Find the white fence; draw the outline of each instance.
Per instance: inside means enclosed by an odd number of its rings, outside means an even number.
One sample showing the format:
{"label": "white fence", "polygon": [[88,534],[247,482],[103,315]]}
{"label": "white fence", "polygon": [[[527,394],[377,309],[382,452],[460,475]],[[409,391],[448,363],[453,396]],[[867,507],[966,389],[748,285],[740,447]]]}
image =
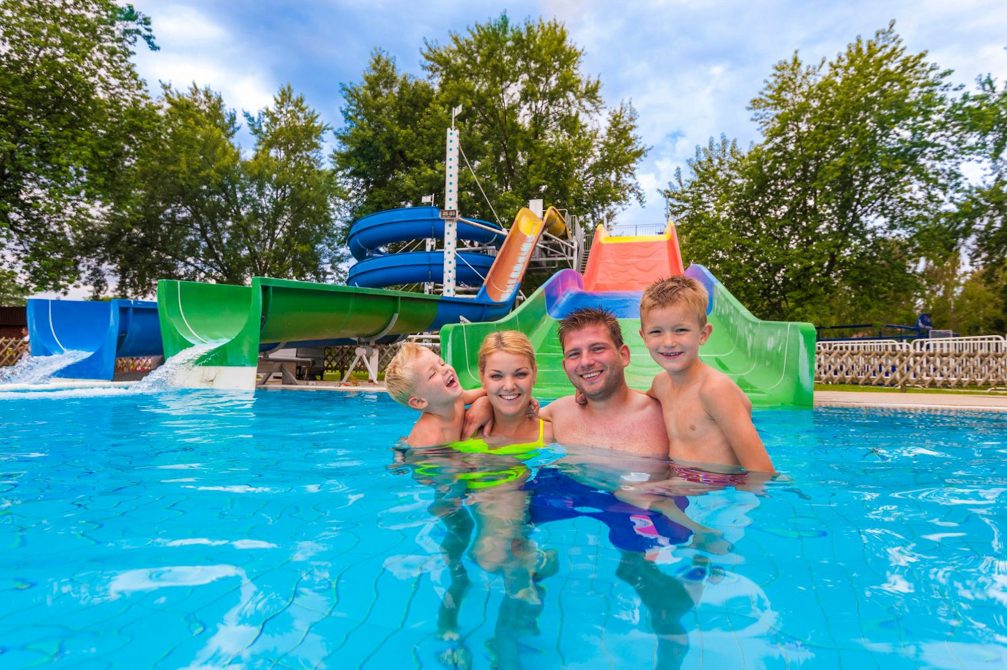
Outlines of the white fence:
{"label": "white fence", "polygon": [[816,381],[827,384],[850,384],[898,387],[914,386],[939,388],[972,387],[990,388],[1007,387],[1007,338],[997,335],[988,336],[922,339],[906,343],[893,340],[873,340],[830,342],[818,342],[816,348]]}

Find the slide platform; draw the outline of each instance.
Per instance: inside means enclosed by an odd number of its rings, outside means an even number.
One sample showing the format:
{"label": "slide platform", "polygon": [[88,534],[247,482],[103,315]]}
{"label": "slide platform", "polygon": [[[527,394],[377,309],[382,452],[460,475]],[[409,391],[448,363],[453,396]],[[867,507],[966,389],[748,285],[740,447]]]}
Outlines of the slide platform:
{"label": "slide platform", "polygon": [[[437,207],[409,207],[382,211],[363,217],[352,224],[349,232],[348,243],[351,253],[358,262],[350,268],[347,281],[348,285],[375,288],[425,282],[443,283],[443,251],[435,251],[386,254],[380,249],[392,243],[426,239],[443,239],[445,224]],[[489,254],[460,252],[457,258],[457,284],[469,286],[481,286],[494,259]],[[459,221],[457,225],[457,239],[489,246],[501,246],[508,232],[497,224],[478,220],[473,222]]]}
{"label": "slide platform", "polygon": [[459,320],[490,321],[509,313],[534,248],[545,227],[561,216],[551,208],[542,220],[528,209],[520,210],[488,274],[484,285],[475,298],[439,296],[399,291],[331,285],[259,277],[253,278],[250,287],[167,280],[158,282],[158,312],[166,357],[198,345],[204,350],[186,378],[175,380],[181,386],[238,389],[253,389],[259,352],[277,348],[330,346],[343,344],[392,342],[406,335],[434,330]]}
{"label": "slide platform", "polygon": [[664,235],[624,237],[609,236],[603,228],[598,228],[583,276],[573,270],[561,270],[512,313],[497,322],[447,325],[441,331],[442,355],[457,370],[461,383],[467,388],[478,387],[477,351],[484,337],[493,331],[514,329],[526,333],[536,349],[539,368],[535,392],[542,399],[554,399],[574,392],[562,367],[562,353],[558,336],[558,321],[579,307],[605,307],[619,318],[625,340],[631,351],[631,362],[625,373],[629,387],[645,391],[661,369],[650,357],[640,337],[639,303],[644,288],[655,280],[684,273],[702,282],[709,292],[708,319],[713,326],[711,338],[701,349],[701,357],[707,364],[731,376],[757,406],[812,406],[813,391],[815,330],[809,323],[760,321],[744,308],[706,268],[695,264],[684,270],[674,227],[670,225]]}
{"label": "slide platform", "polygon": [[122,300],[92,301],[29,299],[27,303],[27,316],[31,356],[51,356],[73,351],[91,352],[88,356],[54,373],[56,377],[65,378],[110,380],[114,377],[116,357],[153,356],[162,355],[162,344],[156,303],[152,301]]}

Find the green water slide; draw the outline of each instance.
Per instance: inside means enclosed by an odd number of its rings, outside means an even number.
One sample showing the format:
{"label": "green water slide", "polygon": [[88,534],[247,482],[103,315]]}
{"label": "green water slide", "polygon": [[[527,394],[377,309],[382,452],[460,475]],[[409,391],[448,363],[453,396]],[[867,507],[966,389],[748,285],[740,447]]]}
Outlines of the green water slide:
{"label": "green water slide", "polygon": [[[625,340],[631,351],[631,362],[626,374],[628,386],[645,391],[661,369],[652,361],[640,337],[639,305],[640,291],[589,291],[584,289],[582,276],[571,270],[564,270],[553,277],[512,313],[498,321],[490,323],[447,325],[440,331],[444,358],[455,367],[464,386],[470,388],[478,386],[477,351],[484,337],[493,331],[514,329],[525,332],[536,349],[539,369],[535,393],[545,400],[571,394],[573,390],[562,368],[562,355],[557,332],[559,319],[580,307],[590,306],[607,308],[619,317]],[[694,265],[684,272],[705,284],[712,297],[708,318],[713,327],[711,338],[702,348],[701,357],[707,364],[731,376],[748,395],[756,407],[811,406],[813,394],[815,331],[810,323],[759,321],[733,297],[704,267]]]}
{"label": "green water slide", "polygon": [[428,329],[436,321],[440,302],[436,296],[404,292],[318,284],[307,282],[255,277],[250,287],[167,280],[158,282],[158,307],[166,358],[193,347],[197,355],[196,366],[183,374],[189,375],[175,382],[182,386],[212,386],[216,388],[248,389],[253,387],[259,351],[288,346],[316,346],[387,340]]}

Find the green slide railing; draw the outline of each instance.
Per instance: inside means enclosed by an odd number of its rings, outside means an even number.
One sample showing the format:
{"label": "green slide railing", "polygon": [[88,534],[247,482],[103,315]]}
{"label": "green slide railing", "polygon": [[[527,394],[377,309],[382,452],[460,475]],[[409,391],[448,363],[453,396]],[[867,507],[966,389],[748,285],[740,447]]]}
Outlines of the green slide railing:
{"label": "green slide railing", "polygon": [[[811,406],[813,398],[815,328],[809,323],[760,321],[754,317],[702,266],[693,265],[685,273],[703,282],[711,294],[712,309],[707,316],[713,327],[711,338],[700,350],[703,362],[733,378],[758,407]],[[457,371],[462,384],[467,388],[478,387],[477,352],[486,335],[501,330],[518,330],[527,334],[537,352],[538,374],[534,392],[543,399],[553,399],[574,392],[562,368],[562,355],[558,335],[558,320],[574,307],[589,304],[600,307],[618,304],[612,311],[626,315],[626,293],[584,292],[570,282],[572,271],[565,271],[553,277],[512,313],[496,322],[446,325],[441,331],[442,355]],[[642,342],[637,298],[636,316],[619,318],[625,341],[631,351],[631,362],[626,371],[627,382],[632,389],[646,390],[661,369],[651,358]],[[564,282],[563,288],[557,288],[553,282]]]}

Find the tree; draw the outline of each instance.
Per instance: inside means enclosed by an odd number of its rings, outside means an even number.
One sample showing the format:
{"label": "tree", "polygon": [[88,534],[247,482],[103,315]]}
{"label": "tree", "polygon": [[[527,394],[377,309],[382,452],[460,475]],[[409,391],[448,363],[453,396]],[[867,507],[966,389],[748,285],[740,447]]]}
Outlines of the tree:
{"label": "tree", "polygon": [[636,113],[628,102],[607,110],[600,96],[600,82],[580,74],[583,52],[571,43],[564,27],[556,21],[529,21],[514,25],[505,14],[495,20],[473,26],[464,34],[452,33],[446,46],[427,42],[422,54],[427,80],[399,74],[389,57],[376,53],[359,84],[344,87],[346,125],[338,131],[334,160],[353,195],[350,212],[354,217],[435,192],[443,203],[443,161],[444,133],[450,122],[449,111],[460,104],[462,112],[458,119],[463,150],[480,183],[464,170],[459,179],[459,206],[467,215],[494,218],[493,208],[506,223],[528,199],[541,198],[577,213],[601,218],[643,195],[635,181],[635,167],[646,151],[636,134]]}
{"label": "tree", "polygon": [[243,160],[235,139],[238,118],[217,93],[194,86],[184,93],[166,87],[157,131],[148,137],[136,169],[138,186],[129,204],[115,218],[106,238],[106,264],[119,279],[119,291],[137,295],[152,294],[157,278],[173,278],[243,284],[253,275],[322,281],[330,276],[332,261],[336,259],[334,213],[337,189],[332,171],[323,166],[322,137],[327,128],[312,109],[286,85],[276,94],[272,106],[246,119],[256,143],[251,157]]}
{"label": "tree", "polygon": [[333,162],[349,198],[349,217],[353,218],[384,209],[399,207],[405,202],[415,202],[420,196],[443,191],[443,163],[445,130],[449,123],[447,113],[434,103],[435,89],[429,82],[398,72],[394,60],[384,53],[376,50],[360,84],[340,87],[346,101],[342,111],[345,125],[335,133],[339,148],[333,153]]}
{"label": "tree", "polygon": [[769,318],[805,319],[825,323],[876,314],[887,320],[904,313],[919,284],[915,269],[922,257],[945,258],[959,247],[961,232],[952,213],[963,184],[957,126],[951,116],[953,87],[947,82],[948,72],[927,61],[925,53],[909,54],[891,24],[868,40],[858,38],[832,61],[806,66],[797,55],[776,65],[763,90],[750,106],[763,138],[745,153],[725,140],[697,153],[687,178],[679,174],[666,192],[670,212],[680,220],[683,246],[693,260],[706,263],[760,315]]}
{"label": "tree", "polygon": [[155,50],[149,19],[127,5],[121,6],[110,0],[0,0],[0,253],[23,272],[32,288],[62,289],[77,280],[83,267],[80,246],[126,190],[127,166],[136,159],[135,140],[148,120],[146,91],[130,59],[138,38]]}
{"label": "tree", "polygon": [[[996,81],[988,75],[978,79],[978,90],[964,95],[958,109],[970,140],[969,147],[974,158],[983,169],[983,174],[970,188],[960,208],[961,217],[970,231],[975,233],[975,242],[972,252],[972,262],[985,269],[981,276],[987,287],[997,295],[1002,309],[1007,306],[1007,83],[998,89]],[[1007,322],[1007,310],[1001,314],[1001,323]]]}

